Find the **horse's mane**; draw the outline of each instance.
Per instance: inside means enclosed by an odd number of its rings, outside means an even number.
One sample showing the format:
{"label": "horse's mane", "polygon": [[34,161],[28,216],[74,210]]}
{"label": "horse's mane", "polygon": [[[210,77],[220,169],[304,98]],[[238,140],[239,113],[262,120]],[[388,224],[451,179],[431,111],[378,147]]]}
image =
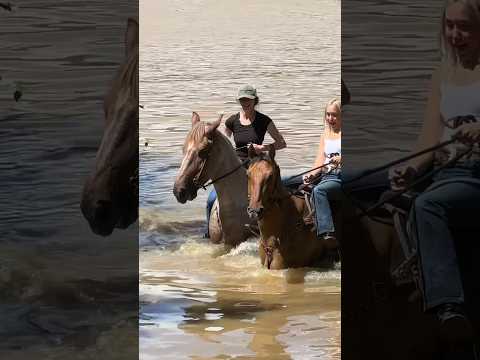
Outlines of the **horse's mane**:
{"label": "horse's mane", "polygon": [[276,173],[277,177],[276,178],[276,187],[277,191],[284,192],[286,189],[281,180],[281,172],[280,167],[274,158],[273,160],[268,153],[262,152],[250,160],[250,162],[249,167],[250,167],[257,163],[261,161],[265,161],[272,165],[275,173]]}
{"label": "horse's mane", "polygon": [[135,50],[128,57],[125,62],[121,65],[119,70],[114,80],[111,92],[120,94],[124,92],[128,99],[129,98],[138,99],[139,81],[138,73],[139,57],[139,50],[137,45]]}
{"label": "horse's mane", "polygon": [[271,159],[269,155],[266,153],[260,153],[252,159],[250,161],[250,166],[258,162],[262,161],[266,161],[275,165],[278,166],[275,161]]}
{"label": "horse's mane", "polygon": [[[192,128],[187,135],[186,140],[185,138],[184,148],[187,148],[190,143],[196,143],[194,144],[200,143],[204,139],[207,129],[208,123],[202,121],[198,121]],[[215,129],[214,141],[219,141],[223,145],[232,149],[233,152],[233,148],[230,142],[222,133]]]}

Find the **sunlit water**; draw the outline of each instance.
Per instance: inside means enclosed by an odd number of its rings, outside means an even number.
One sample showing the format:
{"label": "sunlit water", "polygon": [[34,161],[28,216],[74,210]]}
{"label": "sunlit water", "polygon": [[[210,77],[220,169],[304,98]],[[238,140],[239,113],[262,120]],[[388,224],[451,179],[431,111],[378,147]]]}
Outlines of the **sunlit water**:
{"label": "sunlit water", "polygon": [[190,127],[191,111],[197,111],[203,120],[214,120],[222,110],[228,115],[239,110],[234,97],[239,86],[249,82],[257,87],[260,98],[259,110],[269,115],[285,137],[289,148],[278,152],[277,159],[284,174],[292,174],[306,169],[313,163],[322,129],[323,106],[328,100],[340,95],[340,2],[335,0],[293,2],[289,1],[213,1],[149,0],[140,2],[141,33],[140,46],[140,103],[145,107],[140,113],[140,287],[140,350],[142,359],[207,359],[218,358],[305,359],[340,359],[340,270],[301,269],[269,272],[261,267],[255,238],[224,255],[221,248],[201,238],[205,230],[204,209],[207,192],[201,192],[195,200],[184,205],[177,203],[172,192],[174,178],[182,157],[181,146]]}

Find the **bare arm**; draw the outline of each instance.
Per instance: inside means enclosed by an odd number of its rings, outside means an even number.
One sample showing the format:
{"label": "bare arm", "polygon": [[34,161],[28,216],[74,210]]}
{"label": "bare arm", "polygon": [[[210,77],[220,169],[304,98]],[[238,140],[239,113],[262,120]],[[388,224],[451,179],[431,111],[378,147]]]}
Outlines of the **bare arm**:
{"label": "bare arm", "polygon": [[[440,104],[440,69],[438,69],[432,74],[431,86],[429,96],[427,101],[424,122],[414,150],[416,152],[434,146],[439,143],[443,128],[441,121]],[[433,160],[433,151],[411,160],[408,165],[412,166],[420,173],[424,171],[430,165]]]}
{"label": "bare arm", "polygon": [[286,143],[283,137],[276,127],[272,120],[267,127],[267,131],[274,141],[274,143],[269,145],[262,145],[263,149],[263,151],[267,151],[269,146],[274,146],[275,150],[279,150],[287,147]]}
{"label": "bare arm", "polygon": [[[313,165],[313,169],[323,165],[325,161],[324,146],[324,135],[321,135],[320,140],[319,146],[317,151],[317,155],[315,161]],[[307,173],[303,176],[303,182],[307,184],[311,183],[322,171],[322,168],[318,169],[316,169],[311,171]]]}
{"label": "bare arm", "polygon": [[[325,161],[324,142],[324,135],[320,136],[320,140],[316,158],[313,167],[316,168],[323,165]],[[311,172],[311,174],[315,176],[315,175],[319,174],[322,170],[323,169],[316,169]]]}
{"label": "bare arm", "polygon": [[[441,122],[440,101],[441,96],[440,89],[440,69],[438,69],[432,74],[431,87],[427,102],[424,121],[414,149],[415,152],[421,151],[427,148],[434,146],[439,143],[443,129],[443,125]],[[434,152],[430,152],[410,160],[407,164],[390,169],[389,175],[391,186],[393,190],[401,190],[406,188],[420,174],[427,170],[434,157]]]}

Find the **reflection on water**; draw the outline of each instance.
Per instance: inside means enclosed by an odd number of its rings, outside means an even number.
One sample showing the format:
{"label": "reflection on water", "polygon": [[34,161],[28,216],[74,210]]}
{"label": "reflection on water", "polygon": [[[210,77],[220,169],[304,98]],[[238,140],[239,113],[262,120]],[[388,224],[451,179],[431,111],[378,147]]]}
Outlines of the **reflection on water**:
{"label": "reflection on water", "polygon": [[[177,250],[169,252],[151,249],[141,254],[141,308],[140,329],[142,358],[153,360],[160,349],[167,358],[180,359],[197,355],[201,358],[220,358],[224,356],[248,356],[268,359],[295,358],[339,359],[340,300],[339,289],[339,270],[322,272],[311,269],[291,269],[283,271],[267,271],[259,266],[256,241],[244,243],[232,253],[216,256],[219,247],[191,239]],[[189,346],[178,346],[187,342]]]}
{"label": "reflection on water", "polygon": [[239,86],[249,82],[257,87],[260,98],[259,110],[271,117],[286,139],[289,148],[278,152],[277,158],[284,175],[304,170],[313,163],[323,122],[322,117],[324,104],[332,97],[340,95],[340,2],[335,0],[310,0],[294,3],[287,0],[245,1],[229,0],[219,3],[213,0],[168,0],[162,1],[146,0],[140,2],[140,103],[145,106],[140,111],[140,300],[140,347],[142,359],[223,359],[227,358],[292,359],[340,359],[340,270],[321,272],[314,269],[270,271],[261,268],[256,239],[243,244],[229,253],[203,239],[206,192],[200,192],[197,199],[184,205],[178,204],[172,194],[173,181],[181,160],[181,148],[190,125],[191,111],[197,111],[204,120],[214,120],[219,112],[230,114],[239,110],[234,97]]}

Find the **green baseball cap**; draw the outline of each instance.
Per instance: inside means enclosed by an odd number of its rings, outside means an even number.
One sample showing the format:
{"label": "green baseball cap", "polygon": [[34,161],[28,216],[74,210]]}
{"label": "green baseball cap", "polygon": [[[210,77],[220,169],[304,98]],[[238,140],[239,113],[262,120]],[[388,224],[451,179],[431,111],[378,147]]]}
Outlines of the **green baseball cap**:
{"label": "green baseball cap", "polygon": [[257,98],[257,94],[256,90],[253,86],[249,85],[244,85],[239,89],[237,99],[238,100],[243,99],[241,98],[255,99]]}

